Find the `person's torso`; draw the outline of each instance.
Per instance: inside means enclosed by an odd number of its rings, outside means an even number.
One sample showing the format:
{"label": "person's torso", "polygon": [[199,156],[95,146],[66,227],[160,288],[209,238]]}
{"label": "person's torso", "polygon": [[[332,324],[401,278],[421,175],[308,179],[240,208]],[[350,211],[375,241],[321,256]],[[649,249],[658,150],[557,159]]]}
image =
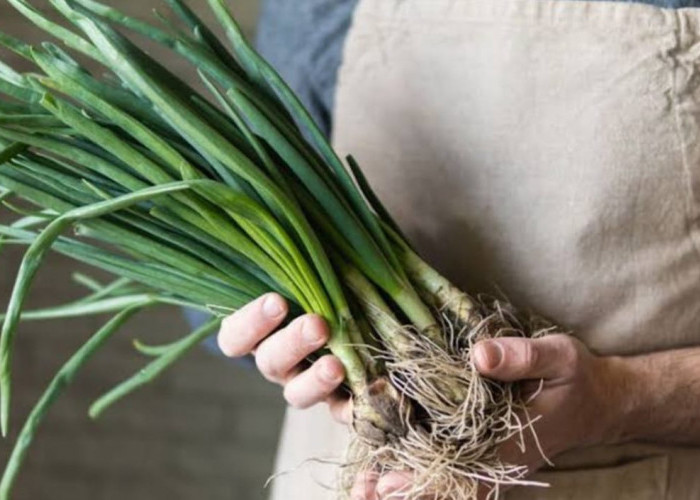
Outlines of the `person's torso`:
{"label": "person's torso", "polygon": [[[547,315],[599,353],[629,354],[700,344],[700,9],[663,9],[637,3],[535,0],[365,0],[360,3],[347,43],[336,100],[335,144],[341,153],[354,153],[375,189],[421,252],[462,287],[472,291],[499,290],[517,304]],[[535,476],[552,484],[550,489],[512,489],[508,500],[691,500],[700,498],[700,449],[632,444],[573,451],[555,459],[556,467]]]}
{"label": "person's torso", "polygon": [[[700,344],[700,83],[697,68],[700,55],[700,9],[664,9],[635,2],[588,2],[573,0],[361,0],[347,39],[335,103],[334,138],[338,151],[356,156],[376,191],[423,254],[456,283],[470,291],[499,291],[518,304],[548,316],[600,353],[629,354]],[[556,459],[557,468],[537,476],[552,483],[550,490],[512,490],[508,499],[571,500],[692,500],[700,498],[699,449],[631,444],[572,452]],[[334,440],[339,431],[318,412],[310,416],[291,414],[286,433],[292,444],[313,425],[316,440],[325,424]],[[313,494],[310,483],[307,498],[335,498],[332,492]],[[280,468],[293,467],[282,448]],[[314,456],[311,443],[304,452]]]}
{"label": "person's torso", "polygon": [[345,53],[338,94],[335,139],[341,153],[352,153],[360,162],[379,195],[420,250],[451,279],[470,292],[501,292],[517,305],[537,311],[583,339],[595,352],[626,354],[700,344],[700,100],[700,9],[667,10],[635,3],[546,0],[384,0],[365,0],[360,5]]}

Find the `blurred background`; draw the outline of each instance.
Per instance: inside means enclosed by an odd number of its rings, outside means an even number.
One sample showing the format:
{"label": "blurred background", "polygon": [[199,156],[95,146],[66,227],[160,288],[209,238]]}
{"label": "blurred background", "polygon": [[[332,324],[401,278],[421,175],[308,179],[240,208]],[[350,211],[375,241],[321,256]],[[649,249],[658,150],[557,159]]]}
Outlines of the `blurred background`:
{"label": "blurred background", "polygon": [[[139,316],[92,359],[63,397],[56,403],[37,436],[12,497],[17,500],[92,500],[263,499],[268,495],[263,485],[271,472],[284,405],[279,389],[263,380],[255,371],[227,361],[202,348],[194,351],[160,379],[115,406],[96,422],[87,417],[87,408],[98,395],[142,367],[146,360],[133,349],[131,340],[168,341],[184,334],[189,329],[180,310],[162,307]],[[19,427],[55,371],[105,320],[101,317],[88,317],[78,320],[24,323],[20,329],[14,363],[14,407],[12,413],[12,435],[0,444],[0,459],[4,465]],[[50,306],[80,297],[86,291],[70,281],[72,273],[83,269],[70,260],[53,255],[39,274],[30,295],[32,307]],[[4,311],[23,249],[9,247],[0,253],[0,308]],[[25,39],[44,39],[4,1],[0,5],[0,29]],[[238,0],[229,2],[249,37],[253,36],[258,10],[258,0]],[[158,4],[157,0],[142,0],[138,2],[109,2],[145,16]],[[204,18],[212,19],[203,0],[189,1]],[[4,51],[0,60],[19,67],[19,63]],[[9,215],[0,208],[0,221],[6,221]],[[39,8],[45,3],[33,1]]]}

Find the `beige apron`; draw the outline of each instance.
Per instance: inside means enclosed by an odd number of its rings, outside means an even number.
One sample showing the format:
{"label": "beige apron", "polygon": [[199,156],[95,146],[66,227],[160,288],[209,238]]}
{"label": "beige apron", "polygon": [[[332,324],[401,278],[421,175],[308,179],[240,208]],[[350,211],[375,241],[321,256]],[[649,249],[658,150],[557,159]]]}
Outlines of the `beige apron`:
{"label": "beige apron", "polygon": [[[549,0],[361,0],[346,46],[337,99],[335,142],[340,153],[352,152],[363,166],[376,191],[429,261],[466,289],[474,291],[499,289],[517,304],[536,310],[568,328],[599,354],[631,354],[700,344],[700,95],[700,9],[667,10],[640,4]],[[535,476],[552,484],[550,489],[510,490],[507,499],[630,500],[700,500],[700,449],[629,444],[571,452],[555,459],[556,468]],[[338,458],[345,431],[330,421],[325,408],[288,414],[277,467],[288,471],[307,457]],[[317,480],[332,485],[332,471],[306,467],[278,481],[275,499],[333,499],[333,492],[317,487]]]}

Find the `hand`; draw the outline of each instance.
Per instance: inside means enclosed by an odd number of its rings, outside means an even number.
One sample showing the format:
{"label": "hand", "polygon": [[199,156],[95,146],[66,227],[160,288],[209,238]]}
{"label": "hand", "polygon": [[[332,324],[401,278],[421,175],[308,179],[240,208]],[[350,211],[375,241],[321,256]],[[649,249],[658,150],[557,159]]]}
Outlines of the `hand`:
{"label": "hand", "polygon": [[[542,416],[534,425],[545,454],[549,459],[566,450],[582,446],[639,440],[695,446],[700,445],[700,346],[627,357],[596,357],[576,339],[561,335],[552,335],[536,340],[507,338],[485,341],[476,346],[472,354],[475,366],[485,376],[500,380],[520,382],[526,392],[538,391],[542,380],[541,391],[528,403],[530,417]],[[348,399],[337,395],[337,389],[344,376],[342,364],[333,356],[323,356],[310,367],[302,361],[326,341],[329,332],[322,318],[312,315],[302,316],[272,335],[287,314],[287,305],[279,295],[267,294],[243,308],[223,322],[219,340],[222,351],[230,356],[240,356],[256,351],[258,366],[266,377],[284,386],[286,400],[295,407],[304,408],[322,401],[327,401],[336,420],[349,424],[352,413]],[[379,476],[370,473],[356,483],[353,500],[375,500],[400,491],[410,484],[410,471]],[[524,454],[512,442],[501,449],[503,459],[512,463],[527,465],[533,472],[545,463],[531,440]],[[391,495],[391,499],[400,499],[400,493]]]}
{"label": "hand", "polygon": [[310,314],[298,317],[285,327],[277,330],[288,313],[288,306],[283,297],[275,293],[269,293],[251,302],[224,320],[218,338],[219,347],[225,355],[233,358],[254,353],[257,367],[265,378],[284,387],[284,397],[291,406],[298,408],[307,408],[321,402],[327,402],[334,416],[341,421],[348,421],[350,417],[348,399],[336,391],[344,379],[344,367],[335,356],[325,355],[309,366],[305,359],[324,345],[329,338],[329,329],[321,316]]}
{"label": "hand", "polygon": [[[579,340],[563,335],[553,335],[537,339],[505,338],[483,341],[474,347],[472,358],[478,371],[484,376],[501,381],[520,382],[526,397],[536,395],[527,405],[530,418],[540,417],[534,426],[545,457],[551,458],[567,450],[583,446],[613,442],[618,439],[618,425],[623,413],[621,392],[623,387],[615,358],[595,357]],[[352,493],[353,500],[378,500],[384,498],[401,499],[401,492],[410,489],[411,475],[407,473],[390,473],[380,477],[371,473],[359,478]],[[546,463],[530,434],[526,432],[526,450],[522,453],[515,440],[504,444],[499,452],[505,462],[527,466],[532,473]]]}
{"label": "hand", "polygon": [[[484,376],[503,381],[520,382],[525,395],[537,393],[528,406],[530,418],[541,417],[534,425],[545,457],[551,458],[562,452],[576,447],[616,441],[617,418],[621,415],[618,378],[614,369],[615,363],[606,358],[593,356],[577,339],[563,335],[553,335],[539,339],[505,338],[483,341],[475,346],[472,356],[476,367]],[[245,306],[224,320],[218,339],[221,350],[230,357],[254,354],[258,368],[267,379],[284,387],[284,396],[289,404],[298,408],[306,408],[321,402],[327,402],[335,419],[343,423],[349,423],[352,415],[351,402],[337,391],[344,377],[342,363],[332,355],[323,356],[310,366],[304,360],[327,342],[329,331],[323,319],[316,315],[305,315],[297,318],[284,328],[277,330],[288,312],[287,304],[281,296],[271,292]],[[399,500],[401,491],[410,488],[411,474],[407,473],[390,473],[383,476],[368,473],[358,479],[352,493],[353,500],[378,500],[388,496]],[[510,463],[525,465],[533,472],[546,463],[531,437],[523,454],[514,441],[505,444],[500,451],[502,459]]]}

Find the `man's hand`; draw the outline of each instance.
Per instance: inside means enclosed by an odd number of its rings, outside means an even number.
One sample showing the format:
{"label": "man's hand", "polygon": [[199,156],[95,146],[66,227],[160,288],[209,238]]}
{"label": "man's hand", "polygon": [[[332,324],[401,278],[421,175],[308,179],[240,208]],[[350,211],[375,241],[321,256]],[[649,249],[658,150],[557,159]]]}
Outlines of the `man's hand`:
{"label": "man's hand", "polygon": [[321,402],[327,402],[333,414],[338,420],[347,421],[350,417],[348,399],[336,393],[344,378],[344,368],[340,361],[332,355],[323,356],[309,366],[305,359],[325,344],[329,335],[327,325],[321,317],[316,315],[305,315],[297,318],[284,328],[277,330],[287,314],[288,306],[279,294],[269,293],[248,304],[224,320],[218,338],[219,347],[228,357],[236,357],[254,353],[258,368],[265,378],[284,387],[284,397],[290,405],[299,408],[306,408]]}
{"label": "man's hand", "polygon": [[[534,426],[545,455],[550,458],[570,449],[592,445],[638,440],[700,446],[700,360],[700,347],[666,351],[631,357],[602,357],[593,355],[582,343],[569,336],[553,335],[539,339],[502,338],[480,342],[472,352],[474,364],[483,375],[497,380],[519,382],[526,393],[536,394],[528,404],[529,417],[539,419]],[[349,400],[336,391],[344,377],[343,365],[332,355],[323,356],[310,366],[304,360],[325,343],[330,333],[321,317],[306,314],[277,331],[287,313],[287,305],[280,295],[270,293],[252,302],[225,320],[219,335],[219,344],[223,352],[231,357],[254,353],[258,367],[266,378],[283,386],[285,397],[289,404],[298,408],[305,408],[320,402],[327,402],[335,419],[348,425],[352,414]],[[353,492],[353,500],[377,500],[393,493],[391,499],[399,499],[401,490],[410,485],[410,471],[379,476],[369,473],[358,481]],[[545,462],[531,438],[523,454],[513,441],[501,447],[501,457],[510,463],[526,465],[534,472]]]}
{"label": "man's hand", "polygon": [[[564,451],[577,447],[616,441],[619,418],[622,412],[620,392],[622,388],[609,358],[593,356],[577,339],[563,335],[553,335],[537,339],[505,338],[483,341],[475,346],[472,357],[478,371],[486,377],[506,382],[520,382],[526,398],[530,395],[536,396],[527,404],[530,418],[539,418],[534,427],[545,456],[551,458]],[[377,500],[388,497],[395,499],[401,498],[400,492],[410,489],[411,475],[407,473],[392,473],[379,477],[369,474],[359,480],[353,492],[353,500]],[[545,461],[530,433],[526,431],[526,449],[522,453],[515,439],[503,446],[499,454],[505,462],[527,466],[531,472],[537,470]]]}
{"label": "man's hand", "polygon": [[[594,356],[582,343],[573,337],[557,334],[538,339],[504,338],[480,342],[474,349],[473,358],[476,367],[483,376],[497,380],[520,383],[526,399],[531,395],[536,395],[527,405],[530,418],[540,418],[534,425],[545,456],[551,458],[564,451],[577,447],[616,442],[618,423],[623,411],[621,403],[623,388],[611,358]],[[533,470],[544,464],[545,460],[537,448],[529,443],[524,455],[517,447],[505,446],[501,453],[504,459],[513,463],[527,465]]]}
{"label": "man's hand", "polygon": [[[617,385],[610,381],[610,369],[605,358],[594,357],[578,340],[562,335],[554,335],[539,339],[504,338],[481,342],[474,348],[473,359],[477,368],[484,376],[503,381],[523,381],[525,391],[541,390],[529,405],[530,417],[542,416],[535,426],[545,455],[551,457],[573,447],[614,440],[613,431],[618,413]],[[306,315],[296,319],[284,328],[277,330],[287,314],[287,304],[278,294],[268,294],[242,308],[224,321],[218,339],[221,350],[228,356],[240,356],[253,353],[259,370],[267,379],[284,387],[284,396],[289,404],[298,408],[306,408],[321,402],[327,402],[336,420],[349,425],[352,414],[349,401],[336,393],[344,377],[343,365],[332,355],[323,356],[310,366],[303,360],[323,345],[330,335],[325,322],[318,316]],[[394,473],[379,477],[369,474],[357,482],[353,498],[373,500],[405,488],[410,484],[410,472],[403,474]],[[524,455],[514,443],[503,448],[502,457],[509,462],[526,465],[533,470],[543,465],[543,460],[534,442],[529,440]]]}

